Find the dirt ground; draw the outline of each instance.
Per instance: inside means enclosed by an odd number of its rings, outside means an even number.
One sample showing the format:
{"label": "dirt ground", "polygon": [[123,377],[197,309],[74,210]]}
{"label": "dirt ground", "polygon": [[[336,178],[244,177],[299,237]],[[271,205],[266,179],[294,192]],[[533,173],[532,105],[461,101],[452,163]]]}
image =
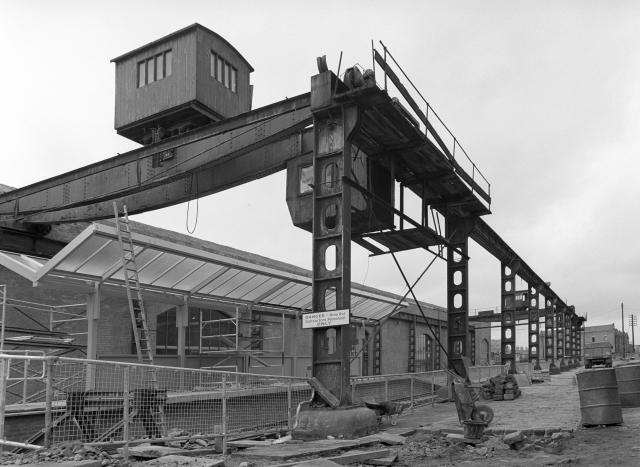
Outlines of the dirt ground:
{"label": "dirt ground", "polygon": [[621,426],[580,429],[572,433],[564,432],[568,438],[554,440],[550,437],[538,436],[528,436],[525,446],[519,450],[513,450],[502,441],[502,436],[491,436],[484,442],[474,447],[463,443],[451,443],[442,436],[428,433],[420,433],[410,437],[405,445],[399,451],[397,466],[459,466],[463,465],[480,466],[516,466],[529,467],[546,465],[619,466],[640,466],[640,428],[637,423],[635,426]]}

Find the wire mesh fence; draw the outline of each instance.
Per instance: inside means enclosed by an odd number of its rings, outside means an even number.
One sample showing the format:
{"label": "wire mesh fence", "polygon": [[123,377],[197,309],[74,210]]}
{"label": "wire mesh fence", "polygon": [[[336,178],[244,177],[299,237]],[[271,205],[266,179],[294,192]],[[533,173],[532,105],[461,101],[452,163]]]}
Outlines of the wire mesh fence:
{"label": "wire mesh fence", "polygon": [[[0,360],[0,444],[30,447],[46,446],[77,441],[94,445],[133,445],[153,439],[157,441],[172,441],[202,439],[212,440],[224,453],[227,439],[253,434],[292,430],[298,403],[311,399],[312,390],[305,378],[262,375],[214,370],[167,367],[117,362],[25,355],[3,355]],[[447,371],[439,370],[429,372],[352,378],[352,397],[354,402],[387,400],[408,402],[412,406],[431,402],[437,390],[448,386]],[[41,416],[41,429],[25,440],[7,441],[4,430],[6,409]],[[470,372],[476,378],[487,378],[507,371],[505,366],[471,367]],[[12,384],[20,382],[21,374],[25,384],[37,383],[32,394],[15,396]]]}
{"label": "wire mesh fence", "polygon": [[[351,378],[352,398],[354,402],[365,401],[385,401],[408,402],[413,406],[433,402],[439,389],[444,388],[448,390],[449,378],[447,371],[443,370],[425,372],[388,375],[381,375]],[[473,383],[479,383],[498,375],[507,373],[508,365],[493,365],[491,366],[476,366],[468,368],[469,379]]]}
{"label": "wire mesh fence", "polygon": [[[223,447],[228,437],[291,429],[296,408],[300,402],[311,399],[311,389],[305,378],[257,375],[233,372],[168,367],[101,361],[64,358],[11,356],[11,361],[22,360],[40,361],[46,365],[44,400],[39,404],[44,416],[42,436],[29,438],[27,445],[48,445],[74,441],[97,445],[135,444],[147,440],[220,439]],[[10,360],[8,356],[0,356],[3,383],[0,410],[3,421],[7,404],[7,376]]]}

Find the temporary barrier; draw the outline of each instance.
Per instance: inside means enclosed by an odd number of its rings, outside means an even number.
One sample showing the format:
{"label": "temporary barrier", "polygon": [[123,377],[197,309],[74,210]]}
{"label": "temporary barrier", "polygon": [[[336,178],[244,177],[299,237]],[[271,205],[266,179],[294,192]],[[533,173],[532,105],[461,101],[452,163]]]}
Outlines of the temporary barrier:
{"label": "temporary barrier", "polygon": [[631,365],[622,365],[615,368],[615,372],[620,400],[622,407],[640,407],[640,364],[635,364]]}
{"label": "temporary barrier", "polygon": [[589,370],[576,373],[578,386],[582,419],[582,426],[605,425],[620,424],[623,420],[615,371],[612,369],[605,368],[601,369]]}

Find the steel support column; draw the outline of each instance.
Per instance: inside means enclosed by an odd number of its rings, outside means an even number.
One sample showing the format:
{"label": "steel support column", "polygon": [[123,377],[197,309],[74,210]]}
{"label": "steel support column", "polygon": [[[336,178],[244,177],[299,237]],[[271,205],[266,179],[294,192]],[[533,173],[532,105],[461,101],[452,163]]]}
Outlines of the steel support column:
{"label": "steel support column", "polygon": [[515,334],[516,324],[515,318],[516,306],[516,275],[519,263],[515,262],[510,264],[502,263],[501,266],[501,357],[503,365],[509,364],[509,373],[516,373],[515,356],[516,338]]}
{"label": "steel support column", "polygon": [[472,365],[476,365],[476,336],[475,329],[471,327],[469,327],[470,341],[470,357],[471,363]]}
{"label": "steel support column", "polygon": [[576,367],[579,365],[578,347],[577,338],[577,316],[574,314],[572,314],[571,326],[572,342],[572,352],[573,366]]}
{"label": "steel support column", "polygon": [[416,317],[414,316],[412,320],[409,321],[409,349],[408,368],[408,372],[411,373],[415,372],[416,348]]}
{"label": "steel support column", "polygon": [[468,234],[470,230],[468,222],[464,219],[455,218],[451,216],[446,216],[446,234],[450,242],[447,252],[447,282],[448,340],[447,352],[449,359],[449,367],[464,378],[468,377],[461,357],[470,357],[470,344],[468,314],[469,307],[468,284]]}
{"label": "steel support column", "polygon": [[567,357],[567,365],[569,368],[573,368],[573,314],[573,307],[567,307],[565,319],[565,325],[564,330],[565,336],[565,351],[564,353]]}
{"label": "steel support column", "polygon": [[539,291],[540,287],[529,286],[529,309],[528,332],[529,336],[528,343],[529,347],[528,352],[529,362],[534,364],[533,368],[537,371],[541,369],[539,361],[540,356],[539,347],[539,310],[540,306],[539,301]]}
{"label": "steel support column", "polygon": [[[350,309],[351,223],[351,190],[343,184],[342,177],[351,175],[351,145],[350,140],[358,121],[358,108],[353,105],[334,105],[333,92],[335,77],[330,71],[312,77],[311,103],[314,127],[314,143],[313,166],[314,175],[313,198],[313,211],[312,306],[313,313],[337,309]],[[343,406],[350,404],[350,364],[351,334],[349,325],[313,329],[312,374],[337,397]]]}
{"label": "steel support column", "polygon": [[565,307],[561,304],[556,310],[556,362],[560,371],[566,371],[567,369],[565,358],[565,346],[564,342],[565,322]]}
{"label": "steel support column", "polygon": [[548,363],[550,372],[555,370],[554,351],[554,315],[555,299],[551,299],[545,296],[545,359]]}

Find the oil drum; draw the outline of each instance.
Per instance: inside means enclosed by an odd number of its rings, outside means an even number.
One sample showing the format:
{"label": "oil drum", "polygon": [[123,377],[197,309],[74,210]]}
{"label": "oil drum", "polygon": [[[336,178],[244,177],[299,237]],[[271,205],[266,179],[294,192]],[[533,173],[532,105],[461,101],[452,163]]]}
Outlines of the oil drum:
{"label": "oil drum", "polygon": [[623,422],[618,387],[616,379],[616,374],[614,369],[605,368],[601,369],[589,370],[576,373],[580,402],[580,407],[583,426],[598,425],[608,425],[619,424]]}
{"label": "oil drum", "polygon": [[625,365],[617,367],[615,370],[620,400],[622,407],[640,407],[640,364],[635,364],[631,365]]}

